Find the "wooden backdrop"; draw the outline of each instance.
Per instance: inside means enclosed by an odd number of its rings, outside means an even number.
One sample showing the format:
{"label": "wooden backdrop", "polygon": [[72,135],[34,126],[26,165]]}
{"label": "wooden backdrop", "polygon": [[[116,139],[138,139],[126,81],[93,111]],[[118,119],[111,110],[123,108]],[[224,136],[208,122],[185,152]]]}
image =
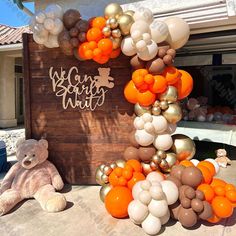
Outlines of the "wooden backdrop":
{"label": "wooden backdrop", "polygon": [[[23,34],[24,54],[25,118],[26,134],[26,138],[32,138],[36,139],[45,138],[49,141],[49,159],[55,164],[65,181],[72,184],[95,184],[94,174],[97,166],[102,163],[110,163],[114,160],[121,158],[124,150],[128,145],[128,134],[132,130],[133,112],[133,105],[129,104],[124,98],[123,93],[124,86],[131,77],[131,69],[129,65],[129,58],[122,56],[116,59],[110,61],[104,65],[100,65],[92,61],[81,62],[74,58],[64,55],[59,49],[49,49],[35,43],[32,38],[32,35]],[[49,76],[49,68],[54,66],[54,70],[60,71],[61,67],[67,71],[73,66],[77,67],[81,76],[85,74],[92,76],[98,75],[98,67],[111,68],[110,74],[114,79],[115,86],[107,92],[104,104],[93,111],[74,108],[63,109],[62,104],[62,98],[55,95],[52,88],[52,82]]]}

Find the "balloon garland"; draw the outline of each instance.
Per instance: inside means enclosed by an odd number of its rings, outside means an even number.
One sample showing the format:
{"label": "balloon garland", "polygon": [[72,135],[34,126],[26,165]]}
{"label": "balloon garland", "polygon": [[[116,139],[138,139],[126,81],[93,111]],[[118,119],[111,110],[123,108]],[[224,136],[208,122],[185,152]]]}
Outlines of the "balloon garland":
{"label": "balloon garland", "polygon": [[136,117],[133,122],[134,128],[129,137],[130,145],[124,152],[124,160],[118,160],[113,163],[100,165],[96,171],[96,182],[101,185],[100,196],[109,214],[117,218],[129,217],[133,223],[140,225],[147,234],[154,235],[160,231],[162,225],[166,224],[170,217],[179,221],[186,228],[194,226],[199,219],[214,223],[231,216],[236,205],[236,186],[214,177],[219,170],[219,165],[212,158],[200,162],[193,158],[196,151],[194,142],[187,136],[179,134],[173,134],[176,129],[176,123],[182,119],[182,112],[179,102],[191,93],[193,86],[193,79],[188,72],[173,67],[173,61],[176,55],[176,50],[184,46],[188,40],[190,33],[189,25],[182,19],[178,17],[170,17],[162,21],[155,21],[152,13],[149,9],[143,8],[136,12],[132,11],[124,12],[118,3],[110,3],[104,10],[104,16],[99,16],[86,20],[82,19],[79,11],[71,8],[65,12],[59,5],[55,4],[50,5],[44,10],[37,13],[32,17],[31,26],[35,42],[49,48],[59,47],[66,56],[74,56],[79,60],[93,60],[99,64],[103,64],[119,56],[121,52],[125,55],[131,57],[130,64],[133,69],[132,77],[124,89],[124,95],[127,101],[133,104]]}

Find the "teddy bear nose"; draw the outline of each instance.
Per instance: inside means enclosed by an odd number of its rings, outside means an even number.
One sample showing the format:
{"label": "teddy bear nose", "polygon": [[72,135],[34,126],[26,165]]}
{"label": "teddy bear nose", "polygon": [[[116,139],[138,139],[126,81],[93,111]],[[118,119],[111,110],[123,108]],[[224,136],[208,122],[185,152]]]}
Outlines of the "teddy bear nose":
{"label": "teddy bear nose", "polygon": [[27,166],[31,165],[31,161],[30,160],[26,160],[25,162],[24,160],[24,165]]}

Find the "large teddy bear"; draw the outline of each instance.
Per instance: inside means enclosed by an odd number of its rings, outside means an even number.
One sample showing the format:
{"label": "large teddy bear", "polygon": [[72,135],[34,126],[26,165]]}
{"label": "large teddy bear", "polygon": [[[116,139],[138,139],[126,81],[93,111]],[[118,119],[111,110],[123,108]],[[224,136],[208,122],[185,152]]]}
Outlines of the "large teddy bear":
{"label": "large teddy bear", "polygon": [[60,190],[63,188],[64,184],[57,170],[53,164],[47,160],[48,156],[48,142],[42,139],[38,141],[33,139],[22,140],[17,143],[16,148],[17,146],[16,156],[18,161],[8,172],[3,180],[0,190],[0,216],[5,214],[11,210],[15,205],[24,199],[35,198],[40,204],[43,209],[48,212],[56,212],[64,210],[66,206],[66,199],[61,193],[57,193],[56,190]]}

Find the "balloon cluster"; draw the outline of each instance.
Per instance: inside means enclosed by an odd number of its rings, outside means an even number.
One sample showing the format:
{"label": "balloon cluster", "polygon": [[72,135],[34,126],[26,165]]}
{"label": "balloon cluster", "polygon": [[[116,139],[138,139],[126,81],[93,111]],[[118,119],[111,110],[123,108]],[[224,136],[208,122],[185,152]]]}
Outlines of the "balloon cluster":
{"label": "balloon cluster", "polygon": [[129,204],[128,209],[128,213],[131,220],[136,224],[141,225],[146,234],[152,235],[156,235],[160,230],[162,225],[166,224],[169,220],[170,216],[170,212],[168,206],[175,203],[178,198],[178,188],[173,182],[168,180],[164,180],[163,175],[157,172],[153,172],[147,175],[146,180],[140,181],[135,184],[133,188],[132,193],[134,200]]}
{"label": "balloon cluster", "polygon": [[86,41],[86,32],[88,31],[89,27],[89,22],[81,19],[81,15],[79,11],[73,9],[69,9],[64,13],[63,17],[63,21],[65,28],[65,30],[60,33],[58,37],[59,45],[59,46],[65,55],[76,55],[77,49],[79,45],[80,44]]}
{"label": "balloon cluster", "polygon": [[207,201],[203,200],[205,199],[203,192],[199,190],[196,190],[199,185],[203,182],[203,177],[202,173],[198,168],[190,166],[186,167],[182,165],[174,166],[171,171],[168,179],[174,182],[178,186],[179,190],[179,196],[178,201],[174,204],[170,206],[172,219],[173,218],[177,220],[186,228],[194,226],[197,223],[198,219],[206,220],[212,217],[213,213],[211,205]]}
{"label": "balloon cluster", "polygon": [[48,5],[44,11],[40,11],[35,14],[31,19],[31,21],[30,26],[33,33],[33,38],[36,43],[41,44],[49,48],[54,48],[59,46],[58,41],[58,36],[64,28],[62,20],[63,15],[63,11],[61,7],[59,5],[55,4],[50,4],[52,5]]}

